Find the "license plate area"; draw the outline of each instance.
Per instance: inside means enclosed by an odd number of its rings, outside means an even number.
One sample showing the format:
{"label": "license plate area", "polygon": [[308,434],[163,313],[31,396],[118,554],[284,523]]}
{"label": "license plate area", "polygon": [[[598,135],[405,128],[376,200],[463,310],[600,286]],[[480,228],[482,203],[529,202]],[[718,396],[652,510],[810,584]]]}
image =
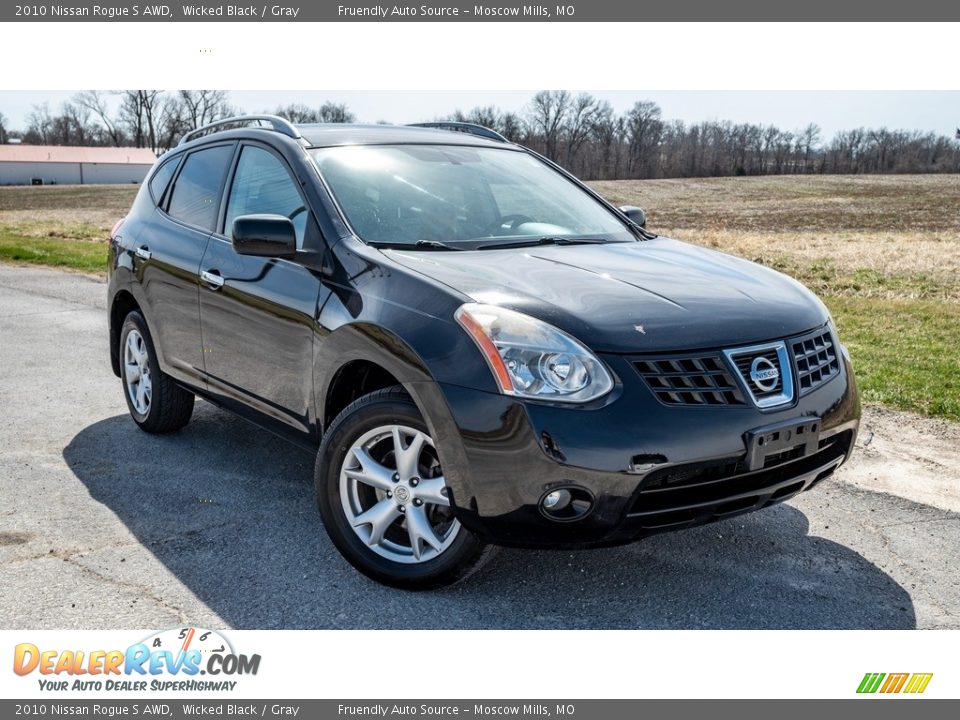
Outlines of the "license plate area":
{"label": "license plate area", "polygon": [[819,417],[808,417],[800,420],[793,420],[762,427],[746,432],[744,437],[747,450],[746,463],[749,471],[764,469],[768,460],[781,461],[803,457],[814,453],[818,450],[821,422]]}

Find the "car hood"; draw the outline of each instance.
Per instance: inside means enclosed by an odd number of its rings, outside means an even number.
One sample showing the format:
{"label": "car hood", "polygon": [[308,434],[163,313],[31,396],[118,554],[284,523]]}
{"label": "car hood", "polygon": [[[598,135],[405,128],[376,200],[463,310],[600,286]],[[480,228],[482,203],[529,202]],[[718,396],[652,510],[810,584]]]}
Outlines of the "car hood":
{"label": "car hood", "polygon": [[554,324],[598,351],[631,353],[730,347],[791,336],[822,325],[829,318],[825,306],[808,290],[794,280],[768,268],[726,254],[674,240],[659,237],[650,241],[451,252],[385,251],[391,259],[452,288],[478,302],[506,306]]}

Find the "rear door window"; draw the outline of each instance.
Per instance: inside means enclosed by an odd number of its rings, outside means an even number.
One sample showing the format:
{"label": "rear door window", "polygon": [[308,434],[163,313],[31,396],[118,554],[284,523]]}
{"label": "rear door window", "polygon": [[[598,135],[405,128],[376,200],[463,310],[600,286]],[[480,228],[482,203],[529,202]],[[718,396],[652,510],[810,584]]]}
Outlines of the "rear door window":
{"label": "rear door window", "polygon": [[167,212],[177,220],[202,229],[212,231],[215,226],[219,199],[225,174],[234,150],[233,144],[216,146],[195,151],[187,157],[171,191]]}

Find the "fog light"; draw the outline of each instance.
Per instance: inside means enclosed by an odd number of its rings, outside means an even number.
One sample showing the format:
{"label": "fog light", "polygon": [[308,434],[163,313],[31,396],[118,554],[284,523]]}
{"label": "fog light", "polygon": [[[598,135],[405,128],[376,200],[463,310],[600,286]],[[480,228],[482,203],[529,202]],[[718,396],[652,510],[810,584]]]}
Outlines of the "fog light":
{"label": "fog light", "polygon": [[593,508],[594,500],[592,493],[586,489],[578,486],[571,485],[566,487],[557,488],[544,493],[539,502],[540,513],[552,521],[564,522],[582,519],[588,515]]}
{"label": "fog light", "polygon": [[562,489],[551,492],[544,497],[542,501],[544,509],[555,512],[564,508],[568,505],[571,499],[571,494],[567,489]]}

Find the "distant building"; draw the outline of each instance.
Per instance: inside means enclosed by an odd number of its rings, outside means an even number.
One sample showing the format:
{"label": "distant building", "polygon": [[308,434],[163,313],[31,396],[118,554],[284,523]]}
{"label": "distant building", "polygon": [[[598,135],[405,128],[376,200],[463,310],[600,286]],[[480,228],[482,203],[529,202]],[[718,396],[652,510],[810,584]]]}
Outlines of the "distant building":
{"label": "distant building", "polygon": [[0,144],[0,185],[95,184],[121,184],[141,182],[157,158],[151,150],[131,148],[48,146]]}

